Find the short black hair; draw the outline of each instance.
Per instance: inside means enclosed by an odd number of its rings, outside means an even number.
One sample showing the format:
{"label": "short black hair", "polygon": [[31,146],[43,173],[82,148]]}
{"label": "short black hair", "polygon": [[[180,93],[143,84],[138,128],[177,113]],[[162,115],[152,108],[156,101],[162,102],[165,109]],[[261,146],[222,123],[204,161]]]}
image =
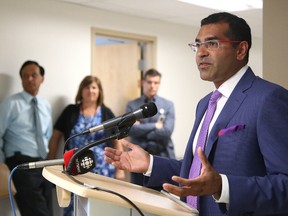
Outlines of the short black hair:
{"label": "short black hair", "polygon": [[251,30],[249,26],[245,20],[244,19],[232,14],[225,12],[218,12],[220,13],[216,13],[212,14],[205,18],[201,20],[201,27],[204,25],[222,23],[227,23],[229,26],[229,31],[225,33],[229,39],[233,40],[246,41],[247,41],[248,45],[247,57],[247,61],[248,61],[249,55],[249,51],[252,45],[252,41]]}
{"label": "short black hair", "polygon": [[45,70],[43,66],[39,65],[39,63],[35,61],[29,60],[28,60],[24,62],[21,67],[19,73],[21,78],[22,76],[22,74],[21,73],[24,67],[27,67],[25,66],[33,64],[39,67],[41,76],[43,77],[45,73]]}

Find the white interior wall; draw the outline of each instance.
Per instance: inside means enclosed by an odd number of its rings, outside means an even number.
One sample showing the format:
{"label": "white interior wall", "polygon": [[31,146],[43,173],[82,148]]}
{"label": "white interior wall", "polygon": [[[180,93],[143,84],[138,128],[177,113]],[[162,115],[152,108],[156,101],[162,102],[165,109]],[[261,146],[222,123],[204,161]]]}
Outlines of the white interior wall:
{"label": "white interior wall", "polygon": [[[192,54],[187,45],[191,38],[186,32],[188,31],[192,33],[192,29],[187,26],[177,26],[165,23],[158,23],[153,21],[136,18],[131,19],[131,17],[87,8],[84,7],[42,0],[38,1],[33,0],[15,1],[11,1],[1,2],[1,34],[0,38],[1,46],[0,70],[2,83],[5,88],[1,94],[1,98],[5,97],[22,89],[18,73],[20,65],[27,59],[32,59],[36,60],[45,67],[46,71],[45,82],[41,87],[40,94],[47,98],[51,102],[53,109],[53,118],[56,119],[64,106],[73,102],[79,82],[85,75],[90,73],[91,58],[90,43],[90,31],[92,26],[147,35],[156,35],[158,39],[158,47],[157,64],[159,69],[163,74],[163,82],[160,90],[160,94],[169,98],[175,102],[176,110],[179,105],[175,99],[179,98],[179,91],[174,80],[178,80],[182,85],[186,86],[184,82],[194,76],[191,72],[191,56]],[[175,137],[175,142],[179,148],[181,142]],[[187,85],[188,92],[191,85],[189,81]],[[185,73],[188,73],[190,77],[187,80]],[[187,138],[189,132],[186,132],[185,142]],[[181,58],[175,58],[175,56],[181,56]],[[192,98],[190,104],[194,103]],[[180,75],[178,71],[181,70],[181,77]],[[183,52],[183,56],[178,54]],[[185,103],[187,107],[189,103]],[[184,134],[182,130],[181,135]],[[176,135],[176,129],[174,135]]]}
{"label": "white interior wall", "polygon": [[[213,89],[213,84],[200,80],[194,59],[194,55],[186,44],[193,41],[199,29],[189,26],[172,24],[158,21],[129,16],[63,3],[46,0],[24,0],[20,1],[14,0],[6,1],[0,0],[0,42],[1,46],[0,55],[0,90],[0,100],[5,97],[22,89],[18,71],[22,63],[28,59],[34,59],[44,66],[46,70],[45,82],[41,88],[40,94],[45,97],[51,102],[53,110],[53,119],[55,120],[66,104],[73,103],[79,83],[85,75],[90,74],[91,65],[90,34],[91,27],[96,27],[139,34],[157,36],[157,68],[163,75],[162,83],[159,94],[174,101],[176,112],[176,125],[173,137],[176,147],[176,157],[182,157],[185,147],[194,119],[194,113],[197,101],[205,94]],[[255,39],[253,46],[250,64],[261,77],[262,74],[262,51],[261,40]]]}
{"label": "white interior wall", "polygon": [[[49,0],[0,0],[0,101],[5,97],[22,90],[19,74],[19,69],[22,63],[29,59],[36,60],[45,67],[46,71],[45,81],[40,90],[40,94],[48,99],[52,105],[54,122],[66,104],[73,103],[79,83],[85,75],[90,74],[91,66],[91,27],[96,27],[119,31],[153,36],[157,36],[157,68],[163,75],[159,95],[166,97],[174,102],[176,111],[176,123],[173,138],[175,144],[177,157],[182,158],[185,148],[194,120],[195,108],[199,99],[213,89],[213,84],[201,80],[194,59],[194,54],[186,44],[193,41],[199,28],[183,25],[179,25],[120,14],[63,3],[56,2]],[[262,40],[254,37],[249,65],[254,69],[257,75],[262,76]],[[199,21],[204,17],[199,17]]]}
{"label": "white interior wall", "polygon": [[275,1],[264,0],[262,4],[266,7],[263,10],[263,15],[265,15],[263,21],[267,23],[263,29],[263,71],[263,77],[268,80],[276,83],[283,86],[283,87],[288,88],[287,69],[286,63],[288,54],[288,43],[286,39],[288,36],[288,28],[286,27],[288,22],[287,10],[288,8],[288,1],[284,0],[273,0]]}

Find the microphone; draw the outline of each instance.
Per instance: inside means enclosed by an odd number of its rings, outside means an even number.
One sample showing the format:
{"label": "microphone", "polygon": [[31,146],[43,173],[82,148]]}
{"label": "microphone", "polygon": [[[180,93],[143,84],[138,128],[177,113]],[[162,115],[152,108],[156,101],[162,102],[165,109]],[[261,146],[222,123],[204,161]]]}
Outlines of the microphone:
{"label": "microphone", "polygon": [[73,175],[83,174],[88,172],[90,171],[96,166],[94,154],[92,150],[88,150],[84,152],[76,157],[75,162],[71,167],[68,166],[70,161],[72,157],[78,150],[79,149],[73,149],[68,151],[63,155],[63,159],[48,160],[42,161],[31,162],[18,165],[18,168],[23,169],[27,169],[42,168],[47,166],[60,165],[65,165],[66,171],[68,174]]}
{"label": "microphone", "polygon": [[82,132],[82,135],[99,131],[100,130],[112,128],[116,126],[124,127],[125,126],[130,126],[134,124],[136,120],[140,120],[140,119],[154,116],[157,112],[157,106],[152,102],[143,105],[138,109],[134,111],[124,114],[121,116],[108,120],[97,126],[92,127],[89,129]]}

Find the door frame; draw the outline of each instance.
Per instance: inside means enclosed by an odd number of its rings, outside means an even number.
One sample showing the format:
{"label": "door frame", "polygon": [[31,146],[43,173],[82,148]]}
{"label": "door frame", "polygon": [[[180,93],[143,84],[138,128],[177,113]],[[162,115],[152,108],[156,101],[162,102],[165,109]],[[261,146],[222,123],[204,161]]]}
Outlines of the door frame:
{"label": "door frame", "polygon": [[95,42],[95,37],[98,36],[102,36],[114,38],[120,38],[124,39],[137,41],[139,43],[144,43],[142,42],[149,44],[149,51],[145,54],[145,58],[147,58],[148,64],[149,65],[147,69],[150,68],[156,68],[156,56],[157,38],[154,36],[150,36],[138,34],[124,32],[105,29],[93,27],[91,29],[91,72],[92,74],[95,69],[93,58],[94,60],[96,46],[94,46]]}

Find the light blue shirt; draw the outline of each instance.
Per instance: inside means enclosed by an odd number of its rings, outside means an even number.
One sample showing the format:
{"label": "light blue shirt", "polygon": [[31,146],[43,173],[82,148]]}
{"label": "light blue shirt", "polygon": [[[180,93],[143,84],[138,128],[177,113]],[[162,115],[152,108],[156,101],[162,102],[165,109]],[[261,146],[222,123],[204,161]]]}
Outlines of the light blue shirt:
{"label": "light blue shirt", "polygon": [[[4,162],[6,158],[13,156],[17,151],[24,155],[32,157],[40,157],[37,149],[36,136],[36,131],[33,114],[32,102],[33,96],[24,91],[13,95],[7,98],[1,103],[0,108],[0,162]],[[38,103],[39,114],[41,122],[44,144],[48,153],[48,144],[52,134],[53,127],[52,122],[51,107],[47,100],[38,96],[36,96]]]}

